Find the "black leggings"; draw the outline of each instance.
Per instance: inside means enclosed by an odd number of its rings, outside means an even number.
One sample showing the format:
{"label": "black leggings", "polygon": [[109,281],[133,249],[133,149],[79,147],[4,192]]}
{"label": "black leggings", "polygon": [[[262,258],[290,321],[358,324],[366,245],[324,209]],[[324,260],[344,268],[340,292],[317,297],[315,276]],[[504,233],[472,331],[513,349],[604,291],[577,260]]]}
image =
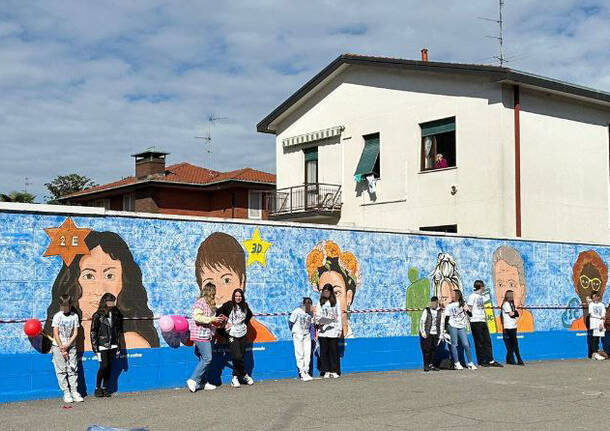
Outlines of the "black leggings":
{"label": "black leggings", "polygon": [[99,369],[97,375],[96,388],[103,388],[107,389],[112,367],[112,360],[116,357],[117,349],[111,349],[109,350],[101,350],[99,351],[101,358]]}
{"label": "black leggings", "polygon": [[338,344],[340,338],[319,337],[320,349],[320,356],[319,358],[320,362],[319,369],[321,373],[330,372],[340,374],[340,362]]}
{"label": "black leggings", "polygon": [[513,329],[504,329],[503,333],[503,337],[505,345],[507,350],[506,361],[509,364],[515,364],[515,356],[518,364],[523,363],[522,359],[520,355],[518,342],[517,335],[517,329],[515,328]]}
{"label": "black leggings", "polygon": [[244,363],[244,358],[246,350],[246,335],[243,336],[238,338],[232,337],[229,338],[229,343],[231,351],[232,356],[233,368],[233,376],[236,376],[242,379],[246,373]]}

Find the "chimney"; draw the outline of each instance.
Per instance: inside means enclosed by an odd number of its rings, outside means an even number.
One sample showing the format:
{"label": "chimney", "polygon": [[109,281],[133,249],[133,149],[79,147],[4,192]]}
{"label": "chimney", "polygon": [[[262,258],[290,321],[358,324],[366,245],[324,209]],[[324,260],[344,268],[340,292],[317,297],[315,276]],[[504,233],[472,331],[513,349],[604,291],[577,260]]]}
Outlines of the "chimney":
{"label": "chimney", "polygon": [[428,49],[425,48],[421,50],[421,61],[428,62]]}
{"label": "chimney", "polygon": [[150,178],[164,176],[165,172],[165,158],[169,153],[156,150],[153,146],[143,151],[143,152],[131,155],[135,158],[135,173],[137,180],[142,180]]}

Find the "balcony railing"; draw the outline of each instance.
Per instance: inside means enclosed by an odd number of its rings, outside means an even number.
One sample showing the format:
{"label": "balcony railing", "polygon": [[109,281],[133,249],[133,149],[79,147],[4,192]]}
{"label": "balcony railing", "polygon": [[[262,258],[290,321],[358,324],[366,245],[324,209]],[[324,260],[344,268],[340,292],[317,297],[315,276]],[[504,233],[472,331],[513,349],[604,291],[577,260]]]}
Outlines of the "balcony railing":
{"label": "balcony railing", "polygon": [[267,195],[267,207],[270,217],[291,216],[295,216],[311,214],[312,216],[319,215],[326,215],[335,216],[341,213],[341,186],[332,184],[315,183],[313,184],[307,184],[280,189]]}

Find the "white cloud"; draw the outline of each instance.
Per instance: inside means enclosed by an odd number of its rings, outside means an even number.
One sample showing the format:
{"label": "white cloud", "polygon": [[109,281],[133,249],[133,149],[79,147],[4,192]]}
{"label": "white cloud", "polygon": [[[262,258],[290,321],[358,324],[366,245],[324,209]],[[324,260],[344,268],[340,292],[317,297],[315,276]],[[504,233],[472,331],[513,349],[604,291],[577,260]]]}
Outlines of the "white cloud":
{"label": "white cloud", "polygon": [[[484,37],[497,31],[494,24],[476,18],[497,16],[496,1],[384,1],[380,2],[315,0],[307,2],[263,1],[194,1],[174,2],[155,0],[99,2],[59,1],[22,2],[5,0],[0,17],[0,145],[2,149],[1,192],[23,188],[23,177],[29,176],[35,194],[44,195],[43,183],[58,175],[75,171],[89,175],[101,183],[132,174],[133,166],[129,155],[152,144],[171,152],[170,163],[184,161],[209,165],[209,159],[202,142],[195,139],[210,112],[230,118],[217,124],[213,132],[215,141],[214,168],[226,170],[249,166],[274,171],[273,136],[255,133],[255,124],[340,53],[347,52],[418,59],[420,49],[427,46],[432,60],[481,63],[491,63],[498,50],[494,40]],[[512,67],[609,91],[610,87],[610,6],[604,1],[555,0],[551,9],[546,2],[531,0],[506,0],[506,51]]]}

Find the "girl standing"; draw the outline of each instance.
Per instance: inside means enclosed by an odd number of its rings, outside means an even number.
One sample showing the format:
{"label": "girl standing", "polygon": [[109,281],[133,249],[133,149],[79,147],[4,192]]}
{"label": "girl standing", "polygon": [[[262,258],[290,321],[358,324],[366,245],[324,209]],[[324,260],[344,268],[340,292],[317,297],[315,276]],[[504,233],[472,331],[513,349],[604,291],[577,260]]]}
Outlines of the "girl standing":
{"label": "girl standing", "polygon": [[240,387],[240,380],[244,381],[247,385],[252,385],[255,381],[245,372],[244,360],[247,338],[247,325],[252,317],[252,313],[245,301],[244,293],[242,289],[238,288],[233,291],[231,300],[227,302],[220,308],[216,311],[217,316],[227,316],[227,322],[224,329],[227,333],[232,356],[233,368],[233,375],[231,385],[234,387]]}
{"label": "girl standing", "polygon": [[212,342],[215,332],[215,325],[223,321],[220,317],[215,317],[216,307],[215,302],[216,288],[213,283],[207,283],[201,290],[201,294],[198,300],[194,303],[192,318],[190,322],[190,339],[195,345],[195,354],[199,360],[191,376],[186,383],[191,392],[196,392],[205,379],[204,390],[213,390],[217,387],[207,381],[207,374],[208,368],[212,360]]}
{"label": "girl standing", "polygon": [[507,351],[506,362],[512,365],[524,365],[520,355],[517,336],[517,321],[519,317],[519,313],[514,305],[513,292],[512,290],[506,290],[502,304],[501,317],[503,325],[503,336]]}
{"label": "girl standing", "polygon": [[318,307],[316,307],[314,321],[318,328],[318,337],[320,345],[320,371],[324,378],[338,378],[340,373],[340,361],[338,343],[343,328],[341,307],[336,298],[334,292],[334,287],[330,284],[325,284],[322,289]]}
{"label": "girl standing", "polygon": [[596,359],[600,359],[598,354],[600,341],[605,334],[605,329],[604,324],[606,316],[606,310],[604,306],[600,301],[600,295],[598,292],[594,292],[591,296],[591,301],[588,306],[588,310],[590,322],[591,340],[591,358]]}
{"label": "girl standing", "polygon": [[120,348],[123,337],[123,317],[116,305],[116,297],[110,293],[105,293],[101,298],[98,309],[93,315],[91,325],[90,336],[92,348],[97,355],[100,364],[97,376],[95,394],[96,397],[111,397],[108,388],[108,383],[111,372],[113,359],[119,357],[120,353]]}
{"label": "girl standing", "polygon": [[451,353],[455,369],[462,370],[463,368],[459,361],[457,347],[459,342],[461,343],[468,360],[467,367],[472,370],[477,369],[473,362],[469,343],[466,332],[466,327],[468,323],[468,317],[470,313],[470,308],[466,305],[461,291],[457,289],[452,291],[452,302],[448,304],[444,312],[451,341]]}

